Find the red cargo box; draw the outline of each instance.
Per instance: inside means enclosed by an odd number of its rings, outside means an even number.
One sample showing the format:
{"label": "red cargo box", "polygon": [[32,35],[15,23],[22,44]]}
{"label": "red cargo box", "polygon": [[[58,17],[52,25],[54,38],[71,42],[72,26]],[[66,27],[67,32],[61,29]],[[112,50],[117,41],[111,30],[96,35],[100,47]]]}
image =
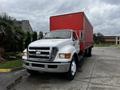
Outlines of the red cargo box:
{"label": "red cargo box", "polygon": [[60,15],[50,17],[50,31],[52,31],[60,29],[62,30],[63,29],[67,29],[65,30],[70,29],[71,29],[75,31],[79,37],[80,43],[80,48],[83,52],[86,48],[92,47],[93,45],[93,28],[91,24],[88,20],[85,14],[83,13],[85,12],[77,12],[79,13],[75,13]]}

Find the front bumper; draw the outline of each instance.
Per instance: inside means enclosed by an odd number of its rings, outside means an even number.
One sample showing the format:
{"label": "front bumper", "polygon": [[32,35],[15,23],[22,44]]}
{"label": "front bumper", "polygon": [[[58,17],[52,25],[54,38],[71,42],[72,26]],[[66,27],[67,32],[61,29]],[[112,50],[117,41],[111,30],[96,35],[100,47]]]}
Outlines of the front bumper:
{"label": "front bumper", "polygon": [[70,66],[70,62],[53,62],[47,63],[49,62],[45,63],[47,62],[35,62],[31,61],[33,62],[25,60],[24,61],[23,67],[27,69],[32,70],[43,72],[53,72],[57,73],[68,72]]}

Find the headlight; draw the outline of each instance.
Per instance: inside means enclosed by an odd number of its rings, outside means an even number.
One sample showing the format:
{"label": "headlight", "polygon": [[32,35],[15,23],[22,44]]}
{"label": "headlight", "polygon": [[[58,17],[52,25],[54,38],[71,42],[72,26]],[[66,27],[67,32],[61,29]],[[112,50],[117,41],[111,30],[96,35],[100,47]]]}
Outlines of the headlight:
{"label": "headlight", "polygon": [[27,52],[23,52],[23,56],[27,56]]}
{"label": "headlight", "polygon": [[27,50],[26,48],[23,52],[23,56],[27,56]]}
{"label": "headlight", "polygon": [[70,59],[71,55],[71,53],[60,53],[59,56],[59,58],[64,59]]}

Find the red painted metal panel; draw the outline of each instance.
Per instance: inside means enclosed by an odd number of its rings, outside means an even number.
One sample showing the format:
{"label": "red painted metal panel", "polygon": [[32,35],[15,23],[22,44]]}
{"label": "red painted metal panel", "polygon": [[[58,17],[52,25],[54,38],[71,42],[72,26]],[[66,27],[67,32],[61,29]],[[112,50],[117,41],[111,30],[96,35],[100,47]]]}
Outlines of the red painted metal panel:
{"label": "red painted metal panel", "polygon": [[93,28],[89,21],[88,20],[86,16],[84,16],[84,26],[85,36],[84,34],[85,38],[85,43],[84,47],[87,48],[93,45]]}
{"label": "red painted metal panel", "polygon": [[[84,14],[82,11],[81,13],[77,13],[67,14],[55,16],[50,17],[50,30],[52,31],[58,29],[68,29],[79,30],[83,30],[83,14]],[[79,32],[78,33],[79,35]]]}
{"label": "red painted metal panel", "polygon": [[54,16],[50,17],[50,30],[52,31],[60,29],[70,29],[75,30],[76,33],[77,31],[78,36],[80,36],[80,32],[84,33],[83,34],[83,38],[84,37],[83,41],[80,42],[80,47],[83,52],[87,47],[88,47],[92,46],[93,42],[93,28],[92,26],[85,15],[84,12],[79,12],[77,13],[73,13],[61,15]]}

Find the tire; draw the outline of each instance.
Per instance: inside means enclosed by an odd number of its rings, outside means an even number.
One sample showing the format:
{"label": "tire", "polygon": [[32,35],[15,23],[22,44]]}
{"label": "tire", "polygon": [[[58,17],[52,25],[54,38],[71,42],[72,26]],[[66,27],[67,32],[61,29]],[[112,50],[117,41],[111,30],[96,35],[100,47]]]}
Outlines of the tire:
{"label": "tire", "polygon": [[39,72],[31,70],[27,69],[27,72],[31,75],[35,75]]}
{"label": "tire", "polygon": [[92,47],[88,48],[88,55],[86,56],[91,57],[92,55],[92,48],[90,48]]}
{"label": "tire", "polygon": [[92,48],[90,47],[91,48],[87,48],[85,51],[85,56],[87,57],[91,57],[92,55]]}
{"label": "tire", "polygon": [[84,56],[87,57],[88,53],[88,49],[85,49],[85,51]]}
{"label": "tire", "polygon": [[85,52],[84,56],[87,57],[88,57],[89,49],[88,47],[85,51]]}
{"label": "tire", "polygon": [[73,80],[76,74],[77,68],[77,66],[74,56],[70,64],[69,71],[67,73],[67,79],[69,80]]}

